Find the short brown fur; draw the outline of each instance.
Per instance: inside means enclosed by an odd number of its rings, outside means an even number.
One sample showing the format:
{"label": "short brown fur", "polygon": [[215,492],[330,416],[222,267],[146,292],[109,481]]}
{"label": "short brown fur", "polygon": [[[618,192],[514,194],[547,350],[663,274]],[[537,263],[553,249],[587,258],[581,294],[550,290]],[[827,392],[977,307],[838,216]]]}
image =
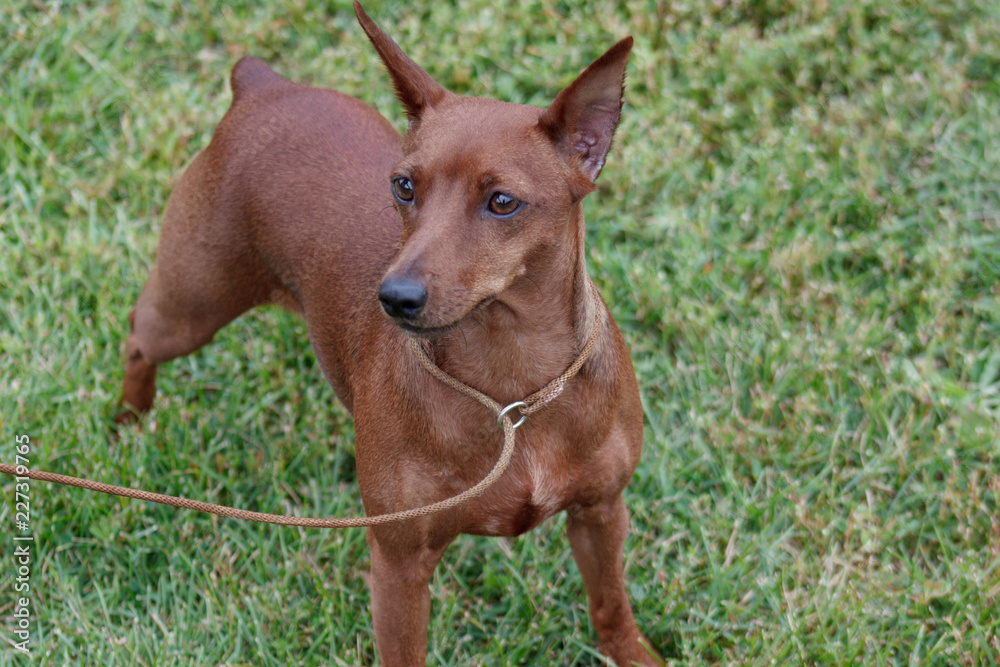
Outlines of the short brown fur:
{"label": "short brown fur", "polygon": [[[547,110],[448,93],[402,53],[355,3],[358,18],[388,68],[412,126],[402,141],[383,116],[351,96],[288,82],[259,59],[243,58],[232,71],[233,102],[207,147],[189,166],[169,199],[155,266],[131,316],[121,421],[133,420],[152,406],[157,364],[196,351],[223,326],[253,306],[275,302],[303,315],[320,365],[355,420],[358,481],[368,515],[412,508],[450,497],[479,481],[495,463],[502,442],[494,417],[483,406],[443,385],[422,369],[405,342],[409,334],[429,339],[434,361],[446,372],[504,403],[521,400],[569,367],[594,326],[600,329],[595,351],[563,393],[519,429],[513,463],[496,485],[464,506],[412,521],[367,529],[373,559],[370,583],[377,644],[383,665],[424,665],[429,611],[428,579],[449,543],[460,533],[506,536],[520,535],[561,510],[568,511],[568,536],[585,584],[601,650],[621,666],[662,664],[636,626],[624,586],[622,552],[629,519],[621,494],[640,458],[643,417],[635,376],[623,338],[605,305],[589,300],[591,285],[585,269],[582,201],[600,172],[618,121],[629,37],[589,67]],[[496,216],[489,205],[497,192],[516,198],[520,207],[509,217]],[[389,179],[399,177],[412,184],[412,201],[395,200]]]}

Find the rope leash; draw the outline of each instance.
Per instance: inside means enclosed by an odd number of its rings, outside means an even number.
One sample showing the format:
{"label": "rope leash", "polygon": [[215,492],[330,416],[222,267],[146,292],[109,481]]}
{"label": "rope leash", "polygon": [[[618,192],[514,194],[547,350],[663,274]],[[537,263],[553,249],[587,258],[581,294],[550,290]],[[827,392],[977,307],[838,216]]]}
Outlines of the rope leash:
{"label": "rope leash", "polygon": [[[279,525],[318,528],[366,527],[421,517],[458,506],[483,493],[501,477],[511,462],[515,443],[515,431],[527,417],[543,407],[561,394],[567,381],[580,370],[592,351],[601,327],[596,321],[591,335],[574,362],[565,372],[525,399],[504,406],[488,396],[444,372],[428,356],[418,340],[409,338],[410,347],[423,367],[439,380],[463,394],[476,400],[498,415],[498,423],[504,431],[504,441],[501,453],[492,470],[477,484],[454,496],[422,507],[367,517],[341,518],[322,518],[298,517],[257,512],[104,483],[75,477],[0,463],[0,473],[14,476],[76,487],[101,493],[135,499],[232,518]],[[522,418],[515,424],[509,413],[516,409]],[[598,302],[591,286],[593,301]]]}
{"label": "rope leash", "polygon": [[509,465],[513,453],[515,440],[514,425],[508,415],[503,419],[504,441],[502,452],[492,471],[478,484],[453,497],[422,507],[368,517],[346,518],[324,518],[298,517],[257,512],[136,489],[108,484],[91,480],[0,463],[0,473],[42,481],[71,486],[106,494],[141,500],[233,518],[271,524],[317,528],[333,528],[366,527],[424,516],[457,506],[482,493],[500,477]]}

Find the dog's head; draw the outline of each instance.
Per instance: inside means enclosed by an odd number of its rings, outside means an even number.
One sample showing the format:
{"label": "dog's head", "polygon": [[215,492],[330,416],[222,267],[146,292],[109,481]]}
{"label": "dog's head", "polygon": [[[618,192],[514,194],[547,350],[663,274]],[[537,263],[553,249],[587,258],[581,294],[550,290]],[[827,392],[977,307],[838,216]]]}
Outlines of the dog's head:
{"label": "dog's head", "polygon": [[625,69],[632,44],[630,37],[619,42],[592,64],[545,109],[453,94],[440,86],[373,23],[356,1],[357,17],[388,70],[411,125],[403,143],[403,157],[385,186],[391,188],[403,225],[401,247],[384,276],[377,294],[386,313],[406,332],[430,336],[450,328],[476,309],[503,298],[505,292],[540,268],[559,261],[574,263],[569,248],[580,231],[572,228],[580,200],[594,188],[620,117]]}

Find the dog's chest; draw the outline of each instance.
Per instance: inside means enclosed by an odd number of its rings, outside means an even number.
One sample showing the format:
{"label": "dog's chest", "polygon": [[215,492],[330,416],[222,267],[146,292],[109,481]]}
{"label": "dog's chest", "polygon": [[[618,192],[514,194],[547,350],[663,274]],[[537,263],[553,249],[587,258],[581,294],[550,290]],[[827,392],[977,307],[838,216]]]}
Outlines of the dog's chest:
{"label": "dog's chest", "polygon": [[543,521],[562,510],[577,499],[577,482],[582,472],[580,465],[562,456],[562,451],[557,447],[543,448],[534,443],[527,445],[520,443],[521,447],[515,454],[510,466],[499,481],[470,507],[470,514],[466,532],[477,534],[501,536],[516,536],[534,528]]}
{"label": "dog's chest", "polygon": [[[613,482],[606,472],[621,467],[624,448],[607,447],[610,429],[600,417],[602,410],[577,411],[573,408],[579,401],[555,401],[545,407],[545,411],[529,417],[525,426],[518,429],[511,463],[496,482],[479,497],[470,502],[460,511],[457,526],[458,532],[497,536],[516,536],[532,529],[548,518],[572,505],[589,505],[605,495]],[[495,465],[499,456],[502,437],[494,421],[483,418],[480,410],[456,410],[431,413],[431,430],[438,442],[434,450],[441,454],[436,460],[439,484],[438,497],[460,493],[483,479]]]}

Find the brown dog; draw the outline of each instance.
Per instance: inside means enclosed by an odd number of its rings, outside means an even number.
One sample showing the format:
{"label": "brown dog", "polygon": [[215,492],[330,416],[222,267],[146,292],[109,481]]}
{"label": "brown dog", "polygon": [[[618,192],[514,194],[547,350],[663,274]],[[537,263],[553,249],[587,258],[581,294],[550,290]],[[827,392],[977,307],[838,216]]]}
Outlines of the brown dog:
{"label": "brown dog", "polygon": [[586,69],[547,109],[450,94],[411,61],[355,3],[357,16],[391,76],[411,124],[402,141],[382,115],[351,96],[288,82],[253,57],[240,60],[232,74],[233,101],[209,145],[187,169],[168,202],[155,265],[130,320],[123,404],[140,413],[152,407],[156,365],[205,346],[220,328],[253,306],[274,302],[303,314],[321,368],[355,418],[357,475],[366,511],[370,515],[425,505],[454,495],[479,481],[494,466],[501,444],[494,414],[430,376],[408,347],[408,335],[426,339],[438,367],[505,404],[524,398],[566,370],[596,327],[596,343],[584,366],[559,396],[520,427],[512,465],[492,488],[463,506],[426,517],[367,529],[373,559],[370,583],[377,645],[384,665],[424,665],[429,611],[428,580],[447,546],[460,533],[515,536],[566,509],[570,542],[586,588],[601,650],[620,665],[660,663],[636,626],[623,583],[622,547],[629,525],[622,493],[640,458],[643,418],[635,376],[624,341],[603,301],[595,297],[585,268],[582,202],[601,170],[620,116],[625,67],[633,40],[624,39]]}

